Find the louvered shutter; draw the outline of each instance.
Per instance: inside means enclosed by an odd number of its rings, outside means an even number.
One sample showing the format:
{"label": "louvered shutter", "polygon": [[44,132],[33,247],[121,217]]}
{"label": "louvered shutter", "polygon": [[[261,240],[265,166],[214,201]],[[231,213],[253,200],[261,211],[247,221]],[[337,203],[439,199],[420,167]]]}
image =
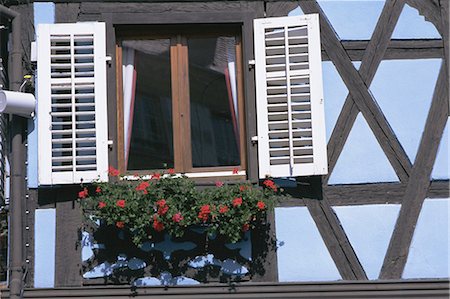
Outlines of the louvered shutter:
{"label": "louvered shutter", "polygon": [[107,133],[106,64],[105,23],[75,23],[73,24],[51,24],[39,25],[37,33],[37,71],[38,119],[39,185],[67,184],[89,182],[96,180],[107,181],[108,155]]}
{"label": "louvered shutter", "polygon": [[258,130],[258,143],[259,175],[261,179],[267,176],[276,177],[282,177],[320,175],[327,173],[327,164],[324,117],[320,38],[318,15],[313,14],[303,16],[257,19],[254,22],[256,87]]}

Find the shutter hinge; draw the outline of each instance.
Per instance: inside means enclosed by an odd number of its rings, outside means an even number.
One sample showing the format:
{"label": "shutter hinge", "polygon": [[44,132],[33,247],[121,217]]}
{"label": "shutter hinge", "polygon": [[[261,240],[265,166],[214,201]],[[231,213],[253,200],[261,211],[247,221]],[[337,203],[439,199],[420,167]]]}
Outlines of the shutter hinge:
{"label": "shutter hinge", "polygon": [[249,60],[248,63],[249,69],[250,69],[254,68],[256,63],[255,60]]}
{"label": "shutter hinge", "polygon": [[258,136],[253,136],[252,135],[251,140],[252,145],[256,145],[258,142]]}
{"label": "shutter hinge", "polygon": [[112,150],[112,149],[114,142],[113,140],[108,140],[107,143],[109,149]]}
{"label": "shutter hinge", "polygon": [[105,60],[108,65],[111,66],[112,58],[111,56],[106,56]]}

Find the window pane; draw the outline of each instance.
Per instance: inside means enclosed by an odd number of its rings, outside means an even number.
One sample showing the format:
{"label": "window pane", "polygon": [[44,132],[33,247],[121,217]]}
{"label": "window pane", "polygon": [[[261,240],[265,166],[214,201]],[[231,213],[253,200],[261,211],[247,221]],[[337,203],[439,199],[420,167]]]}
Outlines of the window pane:
{"label": "window pane", "polygon": [[194,167],[233,166],[240,164],[239,145],[239,123],[236,75],[235,37],[212,37],[210,38],[188,38],[190,99],[192,151],[192,162]]}
{"label": "window pane", "polygon": [[[128,170],[161,169],[174,167],[172,119],[170,46],[170,40],[124,41],[124,51],[123,56],[124,64],[124,109],[125,153]],[[132,64],[131,72],[125,69]],[[125,52],[131,50],[135,55]]]}

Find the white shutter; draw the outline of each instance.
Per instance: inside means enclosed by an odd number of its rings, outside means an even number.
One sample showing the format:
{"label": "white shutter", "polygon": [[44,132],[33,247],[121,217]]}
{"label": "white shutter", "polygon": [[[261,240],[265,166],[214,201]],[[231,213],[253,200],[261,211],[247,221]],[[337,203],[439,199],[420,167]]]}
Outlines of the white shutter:
{"label": "white shutter", "polygon": [[37,69],[38,121],[39,185],[67,184],[89,182],[96,180],[107,181],[108,156],[107,131],[106,65],[105,23],[77,23],[75,24],[51,24],[39,25],[37,32],[37,54],[38,60]]}
{"label": "white shutter", "polygon": [[282,177],[320,175],[327,173],[327,163],[322,79],[319,22],[317,14],[300,16],[258,19],[254,20],[255,54],[256,89],[258,132],[259,175],[261,179],[267,176],[276,177]]}

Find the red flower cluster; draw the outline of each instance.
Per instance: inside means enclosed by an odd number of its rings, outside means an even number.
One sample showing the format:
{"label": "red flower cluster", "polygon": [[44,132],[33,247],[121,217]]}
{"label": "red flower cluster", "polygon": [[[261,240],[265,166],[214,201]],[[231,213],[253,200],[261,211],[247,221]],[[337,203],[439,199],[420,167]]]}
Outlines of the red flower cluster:
{"label": "red flower cluster", "polygon": [[246,190],[247,190],[247,186],[244,185],[240,185],[242,186],[239,186],[239,190],[242,192]]}
{"label": "red flower cluster", "polygon": [[117,221],[116,223],[116,227],[121,228],[119,229],[124,228],[124,224],[125,225],[123,221]]}
{"label": "red flower cluster", "polygon": [[219,213],[223,214],[229,211],[229,208],[226,206],[220,206],[219,209]]}
{"label": "red flower cluster", "polygon": [[106,203],[102,201],[101,200],[98,204],[98,208],[101,209],[105,207],[106,207]]}
{"label": "red flower cluster", "polygon": [[147,188],[149,187],[149,183],[147,181],[143,181],[145,182],[141,182],[138,186],[135,187],[136,191],[143,191],[144,194],[147,194],[148,193]]}
{"label": "red flower cluster", "polygon": [[263,182],[264,187],[265,185],[266,187],[271,189],[275,192],[277,191],[277,187],[275,183],[271,180],[267,179]]}
{"label": "red flower cluster", "polygon": [[168,170],[168,174],[173,175],[175,174],[175,170],[173,168],[169,168]]}
{"label": "red flower cluster", "polygon": [[97,187],[95,192],[97,193],[97,194],[102,192],[101,188],[98,186]]}
{"label": "red flower cluster", "polygon": [[172,218],[173,221],[177,223],[178,223],[183,220],[183,217],[179,211],[178,213],[174,214]]}
{"label": "red flower cluster", "polygon": [[109,175],[112,176],[119,176],[120,173],[119,170],[115,169],[114,167],[110,166],[108,170]]}
{"label": "red flower cluster", "polygon": [[158,220],[158,219],[155,215],[153,219],[153,223],[152,227],[153,227],[155,231],[160,232],[164,230],[164,224]]}
{"label": "red flower cluster", "polygon": [[158,200],[156,203],[158,207],[157,214],[162,216],[166,214],[169,208],[167,204],[165,199],[160,199],[162,200]]}
{"label": "red flower cluster", "polygon": [[159,173],[153,173],[153,176],[152,174],[151,179],[159,180],[161,178],[161,174]]}
{"label": "red flower cluster", "polygon": [[232,173],[234,174],[238,174],[239,170],[239,168],[235,167],[237,168],[233,168]]}
{"label": "red flower cluster", "polygon": [[242,203],[242,197],[238,197],[238,198],[233,199],[232,204],[234,207],[239,207]]}
{"label": "red flower cluster", "polygon": [[258,201],[257,206],[259,210],[264,210],[266,206],[264,202],[260,201]]}
{"label": "red flower cluster", "polygon": [[89,189],[85,188],[83,190],[78,193],[78,197],[81,199],[83,199],[87,197],[88,195],[88,190]]}
{"label": "red flower cluster", "polygon": [[250,227],[248,223],[244,223],[246,224],[243,224],[242,229],[243,232],[247,232],[248,231]]}
{"label": "red flower cluster", "polygon": [[221,187],[225,184],[221,181],[216,181],[215,184],[216,187]]}
{"label": "red flower cluster", "polygon": [[122,200],[117,200],[116,205],[117,206],[121,208],[124,208],[125,207],[125,203],[126,203],[124,199],[120,199]]}
{"label": "red flower cluster", "polygon": [[203,205],[200,210],[199,215],[198,213],[198,218],[199,218],[204,222],[206,222],[207,221],[209,216],[211,212],[210,207],[210,205]]}

